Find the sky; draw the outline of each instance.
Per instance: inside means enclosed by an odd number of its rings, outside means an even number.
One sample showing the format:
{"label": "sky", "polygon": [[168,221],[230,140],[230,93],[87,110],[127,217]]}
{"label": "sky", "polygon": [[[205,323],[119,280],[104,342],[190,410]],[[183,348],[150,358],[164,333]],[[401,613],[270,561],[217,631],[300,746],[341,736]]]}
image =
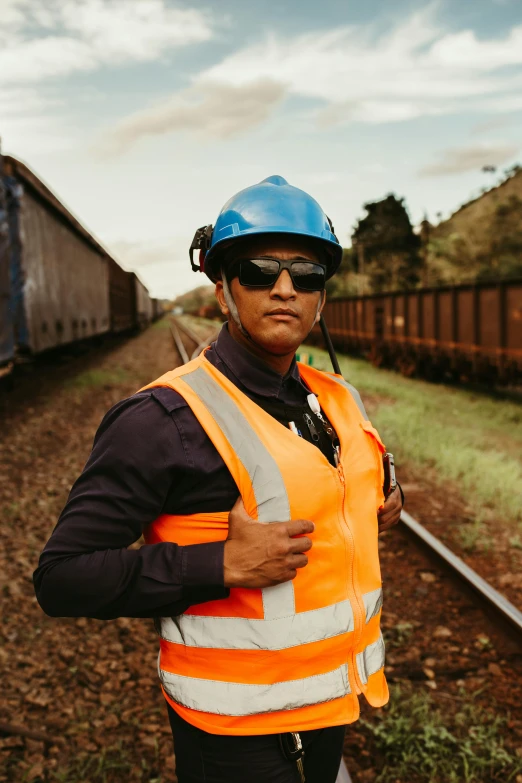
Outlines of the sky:
{"label": "sky", "polygon": [[[434,223],[498,180],[506,168],[522,160],[522,0],[435,1],[387,0],[266,0],[262,3],[237,0],[0,0],[0,133],[3,151],[23,160],[42,179],[124,267],[137,272],[155,297],[170,298],[206,281],[189,269],[188,248],[197,227],[214,222],[222,205],[234,193],[276,173],[315,196],[332,220],[341,243],[348,246],[355,222],[364,215],[363,205],[393,192],[405,199],[412,221],[417,224],[426,213]],[[482,172],[483,165],[497,166],[496,174]]]}

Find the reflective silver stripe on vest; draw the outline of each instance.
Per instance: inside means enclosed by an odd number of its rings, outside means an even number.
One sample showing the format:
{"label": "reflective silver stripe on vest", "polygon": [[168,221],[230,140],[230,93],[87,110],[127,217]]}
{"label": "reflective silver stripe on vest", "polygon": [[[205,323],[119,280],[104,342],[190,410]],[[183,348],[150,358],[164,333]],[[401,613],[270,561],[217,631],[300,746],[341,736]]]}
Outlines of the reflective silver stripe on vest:
{"label": "reflective silver stripe on vest", "polygon": [[199,711],[228,716],[243,716],[295,709],[329,701],[346,696],[351,693],[348,675],[348,668],[346,664],[332,671],[306,678],[262,685],[220,681],[183,676],[160,670],[161,681],[167,695],[176,702],[186,707]]}
{"label": "reflective silver stripe on vest", "polygon": [[380,588],[363,595],[363,600],[366,613],[366,623],[368,623],[373,617],[377,615],[382,606],[383,600],[382,589]]}
{"label": "reflective silver stripe on vest", "polygon": [[383,638],[381,633],[376,642],[369,645],[360,653],[356,654],[357,667],[360,678],[363,684],[367,683],[370,676],[378,671],[384,666],[385,658],[385,647]]}
{"label": "reflective silver stripe on vest", "polygon": [[[290,521],[290,506],[285,485],[277,464],[252,427],[231,398],[212,377],[209,373],[199,368],[181,377],[186,384],[191,387],[204,404],[225,436],[250,477],[256,501],[259,522]],[[270,620],[293,616],[295,612],[295,596],[292,582],[287,582],[282,584],[262,589],[262,595],[265,619]]]}
{"label": "reflective silver stripe on vest", "polygon": [[297,613],[293,617],[268,620],[226,617],[187,615],[161,619],[160,628],[160,636],[166,641],[193,647],[199,647],[216,649],[279,650],[319,641],[353,631],[354,625],[352,609],[349,601],[343,601],[323,608]]}
{"label": "reflective silver stripe on vest", "polygon": [[361,398],[359,393],[355,387],[346,381],[342,378],[329,374],[328,373],[328,377],[348,389],[364,419],[368,421],[368,416]]}

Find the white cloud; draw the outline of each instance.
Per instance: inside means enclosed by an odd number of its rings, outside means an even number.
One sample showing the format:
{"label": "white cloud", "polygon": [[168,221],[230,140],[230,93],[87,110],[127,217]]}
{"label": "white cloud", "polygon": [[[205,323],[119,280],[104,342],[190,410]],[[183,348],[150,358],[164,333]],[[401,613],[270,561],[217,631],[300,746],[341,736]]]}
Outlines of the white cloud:
{"label": "white cloud", "polygon": [[[516,67],[522,65],[522,25],[514,27],[503,40],[478,39],[470,29],[455,33],[442,30],[436,19],[436,4],[432,4],[378,36],[373,26],[347,26],[284,38],[271,34],[259,42],[241,49],[194,77],[192,87],[169,98],[164,106],[143,110],[119,124],[111,138],[126,147],[140,137],[178,130],[194,129],[204,135],[225,138],[245,131],[265,121],[286,95],[313,100],[316,108],[306,121],[322,128],[355,121],[372,124],[408,121],[415,118],[456,114],[465,110],[495,113],[515,111],[521,107],[522,73]],[[265,85],[279,85],[270,90]]]}
{"label": "white cloud", "polygon": [[200,75],[201,79],[244,87],[261,78],[275,79],[285,84],[289,94],[317,100],[324,106],[318,113],[318,123],[324,126],[353,120],[371,123],[396,122],[424,116],[457,113],[464,108],[463,99],[469,102],[466,108],[478,111],[491,96],[502,94],[502,105],[517,108],[522,84],[521,75],[509,75],[498,71],[501,67],[522,65],[522,25],[512,29],[503,40],[479,40],[471,30],[455,34],[441,30],[435,19],[435,6],[431,6],[415,14],[378,38],[371,27],[352,26],[297,36],[292,39],[270,36],[264,41],[237,51]]}
{"label": "white cloud", "polygon": [[212,34],[208,18],[203,12],[194,9],[169,6],[165,0],[47,0],[44,7],[39,0],[4,0],[7,4],[0,14],[0,71],[3,85],[40,82],[50,77],[62,76],[81,71],[94,71],[105,65],[121,65],[127,63],[153,61],[174,47],[208,40]]}
{"label": "white cloud", "polygon": [[201,137],[209,136],[222,139],[230,138],[262,123],[283,99],[285,91],[281,84],[267,79],[261,79],[246,86],[238,86],[204,83],[185,90],[169,100],[127,118],[112,130],[95,148],[103,157],[122,153],[141,137],[152,135],[160,135],[176,130],[190,131]]}
{"label": "white cloud", "polygon": [[85,129],[71,120],[66,103],[60,90],[60,78],[96,71],[104,67],[118,67],[157,60],[175,48],[208,40],[212,35],[208,13],[191,8],[172,7],[167,0],[44,0],[0,0],[0,114],[3,138],[15,140],[18,146],[29,148],[33,154],[66,148],[80,139]]}
{"label": "white cloud", "polygon": [[478,171],[484,165],[499,165],[512,159],[517,153],[520,145],[481,145],[467,148],[454,148],[443,151],[440,162],[423,167],[418,173],[425,177],[442,176],[471,171]]}

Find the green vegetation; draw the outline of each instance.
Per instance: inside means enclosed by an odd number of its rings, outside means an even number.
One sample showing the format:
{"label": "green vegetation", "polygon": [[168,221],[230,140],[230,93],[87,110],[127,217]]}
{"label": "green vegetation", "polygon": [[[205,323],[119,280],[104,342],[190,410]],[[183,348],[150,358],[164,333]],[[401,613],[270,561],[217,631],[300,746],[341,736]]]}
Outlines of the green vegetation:
{"label": "green vegetation", "polygon": [[498,186],[488,190],[456,211],[450,218],[431,229],[427,250],[427,283],[431,285],[513,277],[522,275],[522,169],[517,165],[506,172],[506,178]]}
{"label": "green vegetation", "polygon": [[120,367],[116,367],[110,370],[97,369],[95,370],[87,370],[78,374],[67,383],[67,386],[79,389],[96,388],[115,385],[128,381],[132,378],[127,371]]}
{"label": "green vegetation", "polygon": [[413,232],[404,201],[391,194],[382,200],[365,204],[366,216],[359,220],[352,234],[352,247],[344,250],[343,260],[338,274],[328,282],[327,289],[329,296],[357,295],[392,290],[489,280],[506,279],[522,276],[522,167],[515,166],[506,171],[501,182],[495,187],[483,190],[481,195],[465,204],[448,219],[432,226],[427,219],[423,220],[418,234]]}
{"label": "green vegetation", "polygon": [[[397,464],[406,463],[419,474],[430,469],[430,475],[442,484],[447,480],[457,484],[468,505],[474,510],[478,525],[488,515],[495,513],[501,522],[522,522],[522,406],[514,402],[499,401],[487,395],[458,388],[435,385],[419,380],[406,378],[394,372],[375,368],[365,361],[339,356],[343,376],[357,387],[363,398],[368,397],[376,403],[371,417],[389,448],[395,453]],[[327,353],[316,348],[307,348],[314,356],[314,366],[330,370],[330,362]]]}
{"label": "green vegetation", "polygon": [[72,764],[65,767],[60,767],[50,773],[53,783],[107,783],[115,783],[119,781],[142,781],[142,783],[162,783],[163,777],[158,771],[163,763],[158,756],[157,747],[153,748],[155,759],[151,766],[143,756],[139,766],[132,762],[130,754],[125,742],[119,740],[118,743],[109,747],[100,749],[99,753],[85,752],[78,754]]}
{"label": "green vegetation", "polygon": [[112,780],[123,779],[128,779],[132,766],[125,751],[120,747],[102,749],[99,754],[83,754],[74,761],[72,765],[52,772],[52,779],[60,783],[74,783],[87,780],[98,783],[107,783]]}
{"label": "green vegetation", "polygon": [[439,709],[430,694],[395,686],[389,705],[372,721],[362,719],[360,725],[373,742],[375,755],[379,757],[377,783],[388,781],[401,781],[431,783],[511,783],[522,770],[522,759],[512,754],[504,747],[503,731],[509,717],[496,715],[494,708],[485,711],[466,695],[461,707],[453,714]]}
{"label": "green vegetation", "polygon": [[182,307],[184,312],[208,318],[222,317],[214,293],[214,287],[208,280],[208,284],[196,288],[186,293],[179,296],[174,300],[173,305]]}
{"label": "green vegetation", "polygon": [[152,329],[161,330],[169,329],[170,327],[170,323],[169,318],[164,315],[160,319],[153,323],[151,327]]}

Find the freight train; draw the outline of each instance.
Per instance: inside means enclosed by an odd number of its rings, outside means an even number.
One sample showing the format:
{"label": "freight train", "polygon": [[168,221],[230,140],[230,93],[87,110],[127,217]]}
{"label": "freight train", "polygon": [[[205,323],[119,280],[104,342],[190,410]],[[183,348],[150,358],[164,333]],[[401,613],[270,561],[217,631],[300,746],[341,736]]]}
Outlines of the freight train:
{"label": "freight train", "polygon": [[0,155],[0,375],[5,374],[12,368],[17,357],[35,355],[56,347],[75,343],[95,336],[141,329],[162,314],[162,302],[150,297],[146,288],[135,273],[125,271],[27,166],[15,158]]}
{"label": "freight train", "polygon": [[[367,356],[375,364],[394,368],[406,375],[417,375],[431,380],[478,381],[519,385],[522,381],[522,279],[435,288],[430,288],[327,300],[323,313],[334,345],[338,350]],[[313,335],[317,343],[321,340],[319,327],[315,327]]]}

